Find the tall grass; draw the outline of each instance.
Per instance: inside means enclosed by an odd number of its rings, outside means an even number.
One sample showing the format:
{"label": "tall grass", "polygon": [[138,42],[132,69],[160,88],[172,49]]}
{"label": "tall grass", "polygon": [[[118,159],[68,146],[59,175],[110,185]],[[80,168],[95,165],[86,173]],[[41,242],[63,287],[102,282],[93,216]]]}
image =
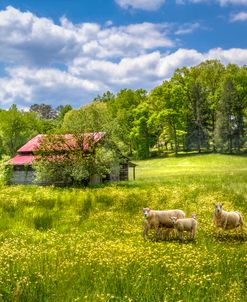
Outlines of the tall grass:
{"label": "tall grass", "polygon": [[[234,231],[230,231],[224,236],[216,237],[215,231],[211,223],[214,202],[222,202],[227,210],[237,209],[247,217],[247,158],[234,156],[204,155],[176,158],[168,158],[137,162],[137,180],[110,184],[93,188],[66,188],[23,186],[1,186],[0,191],[0,301],[144,301],[148,302],[159,301],[219,301],[247,301],[246,287],[247,277],[247,251],[246,230],[243,237],[236,235]],[[152,233],[146,242],[142,237],[142,207],[148,207],[159,209],[182,208],[188,215],[195,211],[199,217],[199,230],[195,241],[185,240],[184,244],[175,238],[168,240],[156,240]]]}

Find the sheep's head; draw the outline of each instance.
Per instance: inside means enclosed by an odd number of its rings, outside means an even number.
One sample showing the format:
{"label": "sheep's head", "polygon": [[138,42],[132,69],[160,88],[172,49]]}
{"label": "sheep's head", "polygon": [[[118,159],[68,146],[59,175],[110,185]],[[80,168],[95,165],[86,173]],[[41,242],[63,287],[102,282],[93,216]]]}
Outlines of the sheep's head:
{"label": "sheep's head", "polygon": [[215,204],[215,212],[218,216],[219,215],[222,213],[223,208],[223,204]]}
{"label": "sheep's head", "polygon": [[150,215],[150,208],[143,208],[143,213],[145,218],[149,217]]}
{"label": "sheep's head", "polygon": [[198,215],[194,213],[192,213],[190,217],[196,220],[197,220]]}
{"label": "sheep's head", "polygon": [[177,217],[175,216],[171,217],[169,217],[170,220],[173,225],[175,225],[177,220]]}

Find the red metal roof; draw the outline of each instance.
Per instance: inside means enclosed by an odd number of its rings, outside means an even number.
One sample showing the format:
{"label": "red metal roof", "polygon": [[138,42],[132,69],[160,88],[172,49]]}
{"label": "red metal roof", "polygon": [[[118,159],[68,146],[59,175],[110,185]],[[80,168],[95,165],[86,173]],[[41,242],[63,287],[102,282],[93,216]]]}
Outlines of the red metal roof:
{"label": "red metal roof", "polygon": [[33,152],[33,151],[37,150],[40,145],[40,144],[42,140],[43,136],[44,135],[40,134],[36,136],[29,141],[23,146],[19,149],[16,151],[19,153]]}
{"label": "red metal roof", "polygon": [[[46,148],[52,151],[60,151],[77,150],[81,149],[85,151],[90,147],[90,144],[94,144],[104,138],[105,133],[101,132],[97,132],[93,133],[81,134],[81,139],[76,136],[72,134],[58,135],[50,135],[52,136],[40,134],[36,136],[29,141],[16,152],[20,153],[8,161],[9,164],[18,165],[32,165],[33,161],[34,161],[35,157],[32,153],[42,149],[42,142],[44,138],[48,138]],[[80,147],[80,139],[84,146]],[[49,138],[51,139],[49,143]],[[57,142],[56,140],[57,137]]]}
{"label": "red metal roof", "polygon": [[18,165],[31,165],[33,162],[35,158],[35,156],[31,155],[16,155],[16,156],[8,161],[9,164]]}
{"label": "red metal roof", "polygon": [[[59,150],[59,151],[63,150],[80,149],[79,144],[77,140],[77,136],[72,134],[66,134],[62,135],[51,135],[51,146],[49,146],[49,149],[54,150]],[[16,152],[21,153],[30,153],[38,150],[41,146],[42,142],[45,137],[49,138],[49,136],[39,134],[29,141]],[[102,139],[105,135],[105,133],[101,132],[97,132],[93,133],[82,134],[83,144],[83,150],[87,150],[89,147],[91,143],[96,143]],[[57,144],[54,144],[55,141],[54,138],[58,137]]]}

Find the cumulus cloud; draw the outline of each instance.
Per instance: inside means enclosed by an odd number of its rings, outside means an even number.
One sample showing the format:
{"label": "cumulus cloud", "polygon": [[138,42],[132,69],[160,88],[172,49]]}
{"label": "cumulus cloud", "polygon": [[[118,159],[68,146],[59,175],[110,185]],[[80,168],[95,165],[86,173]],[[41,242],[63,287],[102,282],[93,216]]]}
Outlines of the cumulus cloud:
{"label": "cumulus cloud", "polygon": [[209,51],[206,56],[206,59],[215,59],[219,60],[224,64],[233,63],[241,66],[246,64],[247,60],[247,49],[231,48],[233,49],[224,50],[221,48],[217,48]]}
{"label": "cumulus cloud", "polygon": [[52,68],[45,69],[22,67],[8,68],[6,77],[0,79],[0,98],[3,107],[9,107],[14,102],[25,108],[36,102],[44,102],[55,105],[70,103],[75,107],[77,107],[92,100],[95,96],[109,90],[116,93],[123,88],[129,88],[133,89],[142,88],[149,90],[160,84],[171,76],[176,68],[187,67],[199,64],[201,62],[208,59],[219,59],[223,64],[234,63],[240,65],[244,65],[247,60],[247,49],[231,49],[225,50],[220,48],[216,48],[204,53],[199,52],[193,49],[179,49],[171,53],[162,53],[157,51],[131,58],[123,58],[117,63],[106,60],[98,60],[76,59],[66,72]]}
{"label": "cumulus cloud", "polygon": [[125,9],[131,8],[144,10],[149,11],[153,11],[158,9],[162,6],[161,5],[165,3],[165,0],[115,0],[116,3],[121,7]]}
{"label": "cumulus cloud", "polygon": [[247,12],[240,12],[238,13],[232,14],[230,18],[231,23],[232,22],[247,21]]}
{"label": "cumulus cloud", "polygon": [[23,108],[31,106],[29,104],[44,102],[51,104],[65,104],[69,103],[72,105],[77,106],[78,104],[88,102],[91,96],[100,92],[105,88],[103,84],[95,81],[91,81],[87,79],[78,78],[67,72],[61,71],[57,69],[39,69],[24,67],[18,67],[14,68],[8,68],[7,71],[8,76],[0,79],[0,100],[2,100],[2,105],[5,107],[12,104],[14,102],[20,104]]}
{"label": "cumulus cloud", "polygon": [[9,63],[18,61],[31,65],[47,65],[55,63],[67,64],[75,58],[79,56],[95,57],[99,58],[129,56],[134,56],[142,51],[148,51],[155,48],[166,47],[171,47],[175,44],[168,36],[168,26],[164,24],[143,23],[117,27],[111,26],[109,22],[105,28],[100,25],[95,23],[88,23],[74,24],[65,18],[61,18],[59,25],[54,24],[54,22],[46,18],[39,18],[29,12],[22,12],[12,7],[7,7],[7,9],[0,12],[0,42],[1,46],[0,53],[0,60]]}
{"label": "cumulus cloud", "polygon": [[115,93],[124,88],[138,89],[137,88],[151,89],[170,77],[176,68],[195,65],[207,59],[219,59],[225,64],[232,62],[241,65],[246,64],[247,58],[247,49],[212,49],[205,53],[192,49],[182,49],[175,50],[176,44],[170,37],[172,31],[176,35],[189,34],[200,27],[199,23],[185,24],[184,25],[152,23],[147,22],[122,26],[115,26],[111,21],[103,26],[96,23],[88,23],[74,24],[64,17],[56,25],[52,20],[45,18],[40,18],[29,12],[22,12],[12,7],[0,11],[0,61],[4,69],[4,75],[0,76],[0,107],[8,108],[12,103],[17,103],[19,107],[26,108],[35,103],[47,103],[55,106],[68,103],[75,107],[89,102],[97,95],[109,90]]}

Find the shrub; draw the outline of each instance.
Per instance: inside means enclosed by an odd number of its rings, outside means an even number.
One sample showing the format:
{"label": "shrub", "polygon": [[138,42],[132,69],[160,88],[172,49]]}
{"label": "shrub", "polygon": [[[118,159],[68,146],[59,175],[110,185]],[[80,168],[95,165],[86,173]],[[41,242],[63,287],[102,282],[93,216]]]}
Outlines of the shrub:
{"label": "shrub", "polygon": [[4,183],[5,184],[9,182],[12,177],[13,173],[13,166],[11,165],[6,164],[6,161],[10,158],[6,157],[4,159],[0,161],[0,182]]}

